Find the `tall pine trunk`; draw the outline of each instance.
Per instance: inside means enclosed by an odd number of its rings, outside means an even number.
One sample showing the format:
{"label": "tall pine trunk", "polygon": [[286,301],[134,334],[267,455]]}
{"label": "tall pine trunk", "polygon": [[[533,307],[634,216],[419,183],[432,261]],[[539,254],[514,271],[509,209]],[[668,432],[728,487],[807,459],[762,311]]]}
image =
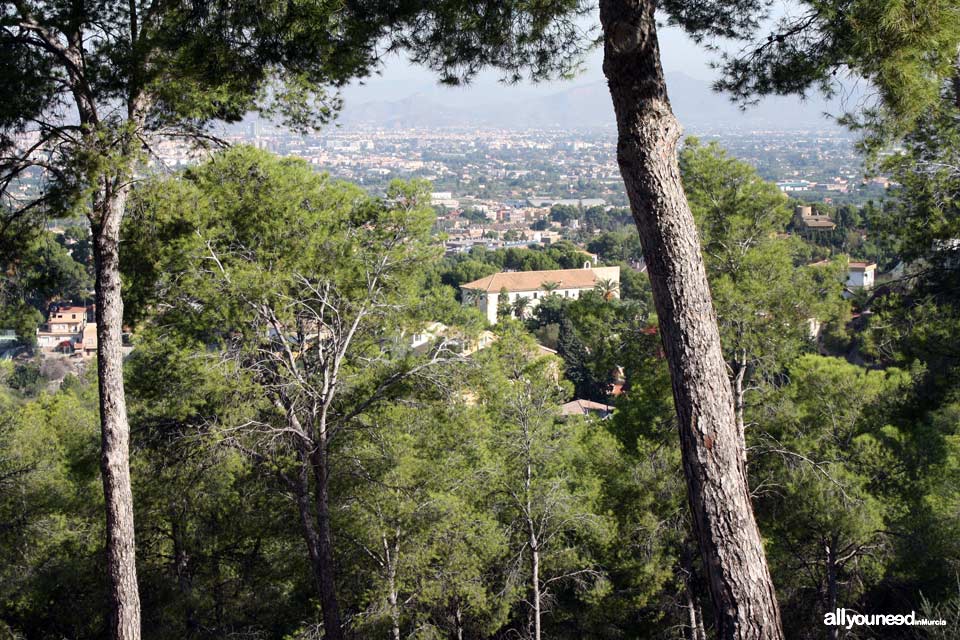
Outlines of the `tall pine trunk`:
{"label": "tall pine trunk", "polygon": [[525,425],[525,454],[527,458],[524,483],[525,493],[525,520],[531,557],[530,558],[531,580],[530,584],[531,624],[531,640],[541,640],[541,600],[540,577],[540,550],[536,524],[533,518],[533,489],[532,485],[533,475],[532,456],[531,452],[532,444],[529,432]]}
{"label": "tall pine trunk", "polygon": [[289,481],[294,494],[300,519],[301,529],[307,547],[310,564],[318,595],[322,592],[320,576],[321,576],[319,538],[315,524],[315,518],[311,504],[309,483],[310,471],[309,455],[302,444],[298,444],[299,469],[296,478]]}
{"label": "tall pine trunk", "polygon": [[329,463],[326,440],[321,432],[311,456],[311,461],[315,482],[315,502],[317,513],[317,538],[319,558],[316,577],[320,590],[320,596],[324,625],[324,640],[343,640],[344,636],[338,598],[337,599],[333,547],[333,541],[329,505]]}
{"label": "tall pine trunk", "polygon": [[600,17],[604,33],[604,72],[608,80],[618,126],[618,160],[644,252],[671,377],[679,424],[682,456],[694,526],[706,572],[720,640],[779,640],[783,638],[777,601],[752,508],[734,412],[731,389],[720,346],[719,334],[693,217],[685,196],[676,154],[682,129],[671,111],[660,61],[655,18],[656,0],[600,0]]}
{"label": "tall pine trunk", "polygon": [[119,264],[120,227],[127,199],[128,186],[118,186],[121,182],[104,179],[104,185],[91,217],[95,260],[95,288],[99,398],[101,430],[101,469],[106,511],[106,550],[111,612],[111,637],[115,640],[138,640],[140,636],[140,606],[135,561],[134,513],[129,464],[129,434],[123,380],[122,326],[123,310]]}
{"label": "tall pine trunk", "polygon": [[[325,421],[322,417],[317,420],[319,427],[309,448],[303,440],[297,440],[297,452],[299,467],[297,478],[288,480],[295,494],[302,530],[307,547],[314,579],[321,605],[325,640],[343,640],[344,635],[336,588],[332,535],[329,508],[329,463]],[[302,434],[304,430],[296,414],[288,404],[278,400],[275,405],[286,413],[286,418],[291,429]],[[314,483],[313,507],[316,512],[311,509],[309,478],[312,472]]]}

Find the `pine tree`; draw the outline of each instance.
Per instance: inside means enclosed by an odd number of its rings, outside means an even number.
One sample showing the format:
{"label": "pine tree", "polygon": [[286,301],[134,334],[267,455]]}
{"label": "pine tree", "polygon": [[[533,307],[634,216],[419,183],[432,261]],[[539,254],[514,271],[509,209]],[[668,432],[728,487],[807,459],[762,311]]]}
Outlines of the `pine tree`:
{"label": "pine tree", "polygon": [[558,355],[563,359],[565,375],[573,383],[576,398],[595,399],[598,394],[598,385],[587,363],[588,355],[585,347],[576,334],[572,321],[565,317],[560,321],[557,345]]}

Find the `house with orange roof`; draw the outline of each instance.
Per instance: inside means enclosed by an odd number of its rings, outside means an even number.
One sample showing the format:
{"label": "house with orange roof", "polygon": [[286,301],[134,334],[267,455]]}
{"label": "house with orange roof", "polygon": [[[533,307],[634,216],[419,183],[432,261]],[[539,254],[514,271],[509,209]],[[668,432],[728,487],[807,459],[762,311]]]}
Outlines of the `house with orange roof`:
{"label": "house with orange roof", "polygon": [[585,262],[583,268],[573,269],[518,272],[501,272],[461,285],[462,300],[464,305],[476,306],[484,315],[490,324],[496,324],[498,307],[501,295],[507,296],[507,300],[512,306],[520,297],[527,300],[527,313],[531,313],[547,295],[557,295],[564,298],[577,299],[585,292],[596,288],[601,284],[611,284],[609,294],[619,298],[620,267],[594,267],[591,262]]}

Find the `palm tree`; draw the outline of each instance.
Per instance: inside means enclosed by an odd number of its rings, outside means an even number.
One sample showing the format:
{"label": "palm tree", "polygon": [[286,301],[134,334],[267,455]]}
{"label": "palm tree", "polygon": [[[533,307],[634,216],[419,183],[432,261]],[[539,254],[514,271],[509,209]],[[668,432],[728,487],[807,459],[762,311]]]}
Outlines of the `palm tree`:
{"label": "palm tree", "polygon": [[481,298],[481,291],[474,289],[461,289],[461,297],[464,305],[469,306],[477,306]]}
{"label": "palm tree", "polygon": [[605,300],[611,300],[619,290],[619,283],[611,279],[599,279],[596,283],[594,289],[600,293]]}
{"label": "palm tree", "polygon": [[552,281],[548,281],[541,284],[541,289],[549,295],[555,295],[560,286],[559,282]]}
{"label": "palm tree", "polygon": [[511,315],[512,309],[509,299],[509,292],[506,287],[501,287],[498,295],[497,310],[497,317],[498,319],[507,317]]}
{"label": "palm tree", "polygon": [[515,314],[520,320],[524,319],[527,309],[530,303],[530,299],[523,296],[518,296],[513,304]]}

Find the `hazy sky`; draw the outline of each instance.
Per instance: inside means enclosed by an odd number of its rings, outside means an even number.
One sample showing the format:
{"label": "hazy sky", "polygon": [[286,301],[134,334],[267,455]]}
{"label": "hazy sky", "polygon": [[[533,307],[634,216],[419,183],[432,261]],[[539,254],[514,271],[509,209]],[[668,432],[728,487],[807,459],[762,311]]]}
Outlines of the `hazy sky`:
{"label": "hazy sky", "polygon": [[[434,75],[420,67],[415,67],[399,56],[395,56],[385,64],[381,75],[367,79],[364,86],[352,86],[345,91],[346,109],[352,104],[384,100],[389,101],[399,100],[416,93],[444,92],[446,101],[460,101],[503,102],[528,96],[556,93],[570,87],[602,81],[603,77],[601,68],[602,52],[598,48],[587,59],[584,72],[573,80],[534,85],[528,82],[518,85],[503,85],[497,82],[497,74],[492,72],[483,73],[469,87],[448,87],[438,85]],[[715,77],[715,72],[709,68],[710,54],[692,42],[679,28],[667,28],[659,30],[663,65],[666,71],[679,71],[699,79],[709,81]]]}

